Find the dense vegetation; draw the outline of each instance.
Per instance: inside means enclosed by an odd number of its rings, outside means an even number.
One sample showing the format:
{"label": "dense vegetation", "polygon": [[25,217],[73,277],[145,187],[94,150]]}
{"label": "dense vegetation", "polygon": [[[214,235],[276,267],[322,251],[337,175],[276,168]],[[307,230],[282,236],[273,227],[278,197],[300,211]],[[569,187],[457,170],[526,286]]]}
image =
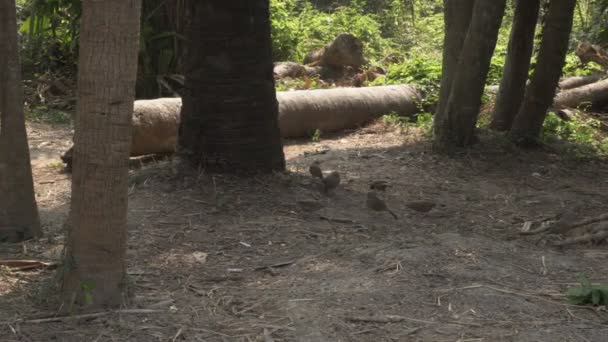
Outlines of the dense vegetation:
{"label": "dense vegetation", "polygon": [[[387,65],[396,62],[401,62],[390,70],[386,83],[392,83],[421,81],[428,83],[436,79],[440,64],[443,35],[443,9],[441,0],[418,1],[412,0],[351,0],[333,1],[311,0],[271,0],[274,55],[276,61],[301,61],[306,53],[331,41],[340,32],[350,32],[364,41],[366,57],[374,64]],[[22,58],[26,75],[30,78],[45,72],[75,72],[81,5],[79,0],[19,0],[20,31],[23,35]],[[178,2],[155,0],[145,0],[142,16],[142,26],[139,94],[149,95],[151,90],[143,90],[148,83],[156,83],[157,76],[179,72],[179,48],[182,37],[179,22],[182,15]],[[608,26],[599,23],[608,23],[608,0],[579,0],[572,44],[584,39],[600,45],[608,43]],[[489,79],[493,83],[500,79],[513,10],[510,6],[504,19]],[[580,74],[590,71],[578,69],[576,57],[570,55],[565,71],[569,74]]]}

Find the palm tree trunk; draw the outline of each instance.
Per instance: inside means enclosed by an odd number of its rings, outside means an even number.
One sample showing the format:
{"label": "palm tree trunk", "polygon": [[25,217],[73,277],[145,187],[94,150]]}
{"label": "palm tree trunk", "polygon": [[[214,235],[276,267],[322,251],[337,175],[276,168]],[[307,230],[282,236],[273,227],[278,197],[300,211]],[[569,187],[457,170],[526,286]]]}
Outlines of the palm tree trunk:
{"label": "palm tree trunk", "polygon": [[537,24],[540,5],[540,0],[517,0],[513,22],[505,65],[490,127],[499,131],[506,131],[510,129],[514,118],[523,100],[530,64],[534,43],[534,37],[535,29]]}
{"label": "palm tree trunk", "polygon": [[474,0],[455,1],[451,0],[444,0],[444,21],[445,25],[441,83],[440,88],[440,94],[434,122],[435,125],[440,126],[447,124],[447,122],[442,114],[449,96],[453,79],[458,67],[458,62],[471,20]]}
{"label": "palm tree trunk", "polygon": [[23,101],[21,73],[17,35],[15,0],[0,1],[0,242],[6,241],[13,242],[25,240],[41,234],[39,216],[35,197],[23,108]]}
{"label": "palm tree trunk", "polygon": [[475,133],[475,128],[486,77],[489,70],[490,62],[495,46],[506,4],[506,0],[494,0],[492,1],[476,1],[473,9],[471,22],[459,58],[457,69],[450,87],[450,94],[442,112],[438,112],[439,123],[435,125],[433,149],[438,152],[450,152],[459,147],[465,147],[474,143],[476,138]]}
{"label": "palm tree trunk", "polygon": [[62,294],[66,308],[70,310],[73,304],[83,304],[93,308],[121,305],[124,301],[126,266],[125,260],[127,229],[128,163],[131,142],[131,127],[138,55],[141,0],[111,0],[101,1],[85,0],[83,4],[82,27],[80,38],[77,115],[75,128],[71,207],[62,283]]}
{"label": "palm tree trunk", "polygon": [[515,119],[510,132],[510,138],[515,142],[523,146],[532,146],[537,144],[547,110],[552,104],[561,73],[568,47],[576,0],[552,0],[549,5],[537,62],[533,77],[522,104]]}
{"label": "palm tree trunk", "polygon": [[186,78],[179,138],[180,152],[197,167],[210,171],[229,172],[267,172],[284,169],[285,164],[278,124],[278,107],[274,85],[268,0],[232,1],[211,0],[207,1],[192,0],[187,2],[188,18],[185,33],[187,39],[184,66]]}

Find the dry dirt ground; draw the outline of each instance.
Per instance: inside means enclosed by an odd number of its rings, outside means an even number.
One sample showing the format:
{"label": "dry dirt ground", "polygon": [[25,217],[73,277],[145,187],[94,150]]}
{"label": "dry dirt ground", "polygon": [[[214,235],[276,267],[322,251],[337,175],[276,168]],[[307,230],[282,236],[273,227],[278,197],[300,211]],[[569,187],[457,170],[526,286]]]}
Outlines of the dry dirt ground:
{"label": "dry dirt ground", "polygon": [[[132,170],[129,211],[128,279],[133,295],[131,304],[123,310],[93,317],[53,318],[57,308],[44,302],[55,271],[47,269],[22,271],[0,270],[0,341],[316,341],[608,341],[608,313],[600,308],[569,305],[563,293],[577,284],[582,273],[593,282],[608,283],[608,247],[604,244],[585,244],[560,249],[519,234],[523,222],[544,220],[565,212],[584,217],[605,213],[608,196],[608,161],[595,160],[580,162],[559,153],[544,151],[524,152],[511,149],[497,137],[482,135],[482,143],[467,153],[450,159],[429,153],[429,140],[413,131],[404,134],[378,124],[313,143],[309,141],[286,141],[285,152],[290,172],[244,180],[233,177],[202,174],[184,178],[176,177],[172,161],[161,161]],[[59,260],[69,200],[70,176],[60,171],[59,156],[71,143],[68,127],[29,124],[37,196],[46,237],[16,245],[0,245],[1,259]],[[386,196],[399,221],[384,213],[371,213],[365,207],[365,195],[372,180],[387,179],[392,185]],[[313,160],[320,160],[325,171],[338,170],[342,176],[342,185],[328,197],[322,194],[306,169]],[[408,209],[406,202],[423,198],[438,205],[426,214]],[[312,213],[298,203],[317,199],[324,207]]]}

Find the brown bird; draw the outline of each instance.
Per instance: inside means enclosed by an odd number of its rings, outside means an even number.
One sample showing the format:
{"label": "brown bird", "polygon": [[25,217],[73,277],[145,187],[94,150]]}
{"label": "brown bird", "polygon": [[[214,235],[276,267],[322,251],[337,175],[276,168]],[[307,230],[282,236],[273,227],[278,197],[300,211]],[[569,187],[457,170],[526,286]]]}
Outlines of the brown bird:
{"label": "brown bird", "polygon": [[317,161],[313,161],[309,168],[309,171],[312,176],[318,178],[323,179],[323,175],[322,171],[320,167],[320,163]]}
{"label": "brown bird", "polygon": [[390,186],[388,182],[384,180],[379,180],[377,181],[373,181],[370,185],[370,189],[373,190],[385,191]]}
{"label": "brown bird", "polygon": [[436,203],[429,201],[421,200],[417,200],[419,201],[411,201],[407,203],[406,204],[407,207],[413,210],[424,213],[428,212],[433,209],[436,205]]}
{"label": "brown bird", "polygon": [[338,172],[334,171],[327,176],[322,179],[324,186],[324,192],[327,193],[331,190],[337,188],[340,183],[340,176]]}
{"label": "brown bird", "polygon": [[390,210],[384,201],[378,197],[376,193],[374,191],[370,191],[367,195],[367,201],[366,201],[368,208],[374,211],[386,211],[390,213],[395,219],[398,219],[398,217],[394,212]]}

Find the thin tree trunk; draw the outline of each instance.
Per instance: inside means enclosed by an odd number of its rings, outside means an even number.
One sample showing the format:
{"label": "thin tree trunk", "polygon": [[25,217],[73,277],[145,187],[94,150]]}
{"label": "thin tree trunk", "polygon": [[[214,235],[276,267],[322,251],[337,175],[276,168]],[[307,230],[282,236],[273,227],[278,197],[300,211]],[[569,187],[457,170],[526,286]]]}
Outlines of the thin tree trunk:
{"label": "thin tree trunk", "polygon": [[117,306],[124,302],[126,267],[125,257],[126,249],[128,180],[128,161],[131,144],[131,127],[136,77],[141,0],[109,0],[103,1],[85,0],[83,4],[82,27],[80,38],[77,115],[75,128],[71,207],[65,264],[63,271],[62,293],[66,309],[71,309],[74,304],[83,304],[91,308]]}
{"label": "thin tree trunk", "polygon": [[537,144],[547,110],[551,105],[555,95],[568,47],[570,33],[572,28],[573,17],[576,0],[552,0],[549,5],[536,67],[531,83],[527,90],[525,97],[511,128],[510,137],[513,141],[523,146],[532,146]]}
{"label": "thin tree trunk", "polygon": [[448,130],[449,123],[444,113],[445,106],[449,96],[453,79],[458,67],[459,58],[470,25],[473,7],[475,0],[464,0],[460,1],[444,0],[444,24],[445,22],[442,70],[442,74],[439,99],[434,120],[435,130],[441,131],[443,127]]}
{"label": "thin tree trunk", "polygon": [[516,5],[504,71],[495,105],[492,121],[490,127],[499,131],[505,131],[509,130],[522,101],[525,93],[526,82],[528,75],[534,43],[534,37],[535,29],[537,24],[540,5],[540,0],[518,0]]}
{"label": "thin tree trunk", "polygon": [[464,43],[455,75],[450,90],[450,95],[443,111],[440,115],[443,124],[435,125],[434,150],[440,152],[450,152],[455,148],[468,146],[475,142],[475,128],[486,77],[489,70],[490,62],[495,46],[506,4],[506,0],[495,0],[493,1],[476,1],[474,6],[471,23]]}
{"label": "thin tree trunk", "polygon": [[205,1],[189,0],[188,5],[189,13],[188,24],[185,30],[186,40],[186,55],[184,63],[186,79],[179,138],[180,152],[197,167],[210,171],[246,173],[259,171],[266,172],[284,169],[285,164],[278,123],[278,107],[274,85],[268,0],[232,1],[213,0]]}
{"label": "thin tree trunk", "polygon": [[2,0],[0,4],[0,242],[6,241],[13,242],[25,240],[41,234],[39,216],[35,198],[25,122],[23,110],[21,72],[17,35],[15,0]]}

